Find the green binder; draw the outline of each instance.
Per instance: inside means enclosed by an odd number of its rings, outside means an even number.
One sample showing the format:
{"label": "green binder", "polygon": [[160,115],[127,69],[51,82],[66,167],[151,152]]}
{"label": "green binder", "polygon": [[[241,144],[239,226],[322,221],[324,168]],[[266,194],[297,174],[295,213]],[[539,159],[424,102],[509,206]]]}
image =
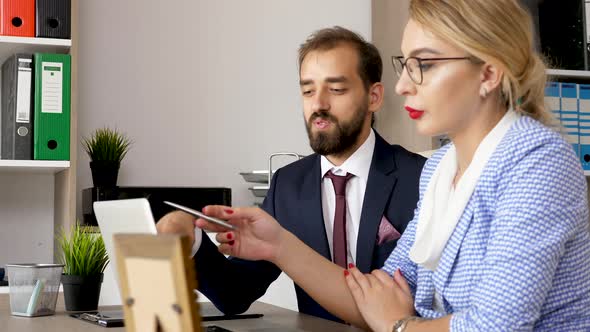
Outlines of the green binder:
{"label": "green binder", "polygon": [[71,59],[69,54],[52,54],[34,53],[34,60],[35,81],[34,88],[34,111],[33,134],[33,156],[35,160],[70,160],[70,121],[71,107],[70,103],[71,97]]}

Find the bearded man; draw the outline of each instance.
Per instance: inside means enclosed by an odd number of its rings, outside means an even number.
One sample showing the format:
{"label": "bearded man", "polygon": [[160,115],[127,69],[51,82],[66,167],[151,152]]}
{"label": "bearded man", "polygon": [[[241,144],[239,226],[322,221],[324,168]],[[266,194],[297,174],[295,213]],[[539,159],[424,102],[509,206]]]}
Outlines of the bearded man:
{"label": "bearded man", "polygon": [[[299,49],[300,88],[303,101],[303,113],[310,144],[315,153],[279,169],[275,172],[262,208],[314,250],[346,268],[350,264],[355,265],[364,273],[380,268],[397,244],[397,240],[413,217],[417,202],[419,178],[425,159],[397,145],[390,145],[373,130],[374,115],[382,106],[384,89],[381,83],[382,61],[377,48],[352,31],[339,27],[318,30]],[[246,311],[252,303],[262,296],[270,285],[282,273],[279,268],[267,261],[247,261],[222,255],[210,239],[194,226],[195,218],[178,211],[166,215],[157,224],[159,233],[174,233],[187,235],[193,239],[193,252],[200,291],[226,314],[237,314]],[[299,312],[338,321],[300,288],[295,284]]]}

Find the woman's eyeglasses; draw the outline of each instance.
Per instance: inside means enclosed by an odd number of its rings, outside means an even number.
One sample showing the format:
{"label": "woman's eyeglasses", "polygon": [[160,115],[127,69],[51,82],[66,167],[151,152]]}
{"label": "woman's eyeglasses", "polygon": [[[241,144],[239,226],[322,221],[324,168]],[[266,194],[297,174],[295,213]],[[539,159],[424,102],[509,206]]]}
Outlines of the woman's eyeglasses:
{"label": "woman's eyeglasses", "polygon": [[427,58],[409,57],[404,60],[403,56],[392,56],[392,62],[396,75],[397,73],[398,78],[402,76],[404,67],[405,67],[408,74],[410,78],[414,83],[418,85],[422,84],[423,80],[423,69],[427,69],[431,66],[427,63],[423,62],[439,61],[460,60],[472,60],[474,57],[455,57],[433,58]]}

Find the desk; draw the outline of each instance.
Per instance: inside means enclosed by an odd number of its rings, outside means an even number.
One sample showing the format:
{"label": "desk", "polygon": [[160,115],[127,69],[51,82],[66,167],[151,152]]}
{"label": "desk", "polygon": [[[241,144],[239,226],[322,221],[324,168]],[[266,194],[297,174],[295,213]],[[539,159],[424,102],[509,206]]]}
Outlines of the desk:
{"label": "desk", "polygon": [[[239,320],[208,322],[203,325],[217,325],[238,332],[270,328],[281,328],[286,332],[298,329],[310,332],[331,331],[357,332],[362,330],[345,325],[296,312],[260,302],[255,302],[248,312],[264,313],[264,318]],[[0,294],[0,331],[5,332],[123,332],[125,328],[105,328],[70,317],[65,313],[62,293],[59,294],[56,315],[31,318],[12,316],[10,312],[9,294]],[[212,303],[200,303],[201,306],[212,306]],[[117,309],[117,307],[105,307],[104,310]]]}

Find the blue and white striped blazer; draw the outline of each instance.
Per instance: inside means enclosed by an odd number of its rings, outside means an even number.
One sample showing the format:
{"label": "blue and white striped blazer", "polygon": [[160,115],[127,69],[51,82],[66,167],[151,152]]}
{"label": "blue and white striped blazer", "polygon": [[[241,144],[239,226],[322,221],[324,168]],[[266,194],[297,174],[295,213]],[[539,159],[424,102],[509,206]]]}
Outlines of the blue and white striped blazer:
{"label": "blue and white striped blazer", "polygon": [[[420,200],[414,216],[383,268],[388,274],[400,269],[410,284],[415,296],[415,309],[420,316],[434,318],[452,314],[450,331],[590,331],[590,242],[586,183],[580,163],[571,147],[561,135],[527,116],[522,116],[509,130],[489,160],[463,213],[444,250],[437,269],[432,271],[416,265],[409,257],[409,251],[414,241],[421,200],[430,178],[448,147],[438,150],[424,167],[420,182]],[[436,291],[442,298],[446,313],[433,311],[433,297]]]}

